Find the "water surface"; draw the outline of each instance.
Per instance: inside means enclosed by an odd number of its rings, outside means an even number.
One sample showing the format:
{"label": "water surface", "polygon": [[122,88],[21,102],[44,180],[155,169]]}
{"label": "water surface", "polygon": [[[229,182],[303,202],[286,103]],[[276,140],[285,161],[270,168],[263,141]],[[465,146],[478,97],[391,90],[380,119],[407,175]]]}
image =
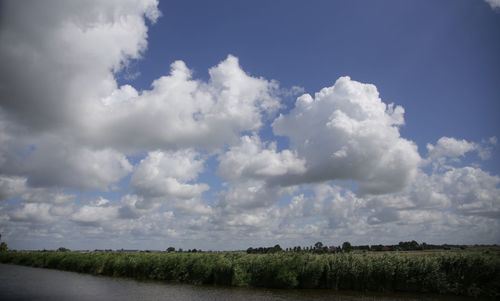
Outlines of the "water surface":
{"label": "water surface", "polygon": [[241,288],[202,286],[198,286],[183,284],[173,284],[158,282],[145,282],[128,279],[95,276],[77,273],[12,265],[0,264],[0,300],[112,300],[161,300],[184,301],[190,300],[195,301],[272,301],[276,300],[299,301],[325,300],[338,301],[411,301],[422,300],[431,301],[472,300],[465,298],[419,295],[381,294],[341,293],[329,290],[293,290],[249,288]]}

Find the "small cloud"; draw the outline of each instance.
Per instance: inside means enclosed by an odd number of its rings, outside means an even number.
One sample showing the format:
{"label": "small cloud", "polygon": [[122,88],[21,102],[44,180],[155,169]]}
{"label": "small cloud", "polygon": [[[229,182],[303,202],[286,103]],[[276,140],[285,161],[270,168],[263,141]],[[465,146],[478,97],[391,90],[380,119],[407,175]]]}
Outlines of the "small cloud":
{"label": "small cloud", "polygon": [[128,81],[132,81],[138,78],[141,74],[141,71],[131,72],[128,71],[124,73],[123,78]]}
{"label": "small cloud", "polygon": [[497,144],[497,137],[493,136],[488,139],[482,141],[481,145],[479,145],[478,149],[478,153],[479,157],[483,160],[486,160],[490,158],[493,149]]}
{"label": "small cloud", "polygon": [[483,139],[480,143],[472,142],[463,139],[461,140],[450,137],[443,137],[439,139],[435,145],[431,144],[427,144],[428,156],[425,163],[433,163],[435,166],[440,165],[444,165],[449,162],[460,162],[460,159],[464,157],[469,153],[475,152],[483,160],[488,160],[491,156],[492,148],[497,144],[497,138],[493,136],[488,139]]}
{"label": "small cloud", "polygon": [[478,149],[478,145],[472,142],[467,141],[463,139],[459,140],[451,137],[442,137],[437,141],[436,145],[427,144],[427,149],[429,154],[429,158],[433,160],[437,160],[445,158],[453,158],[451,159],[462,157],[467,153]]}
{"label": "small cloud", "polygon": [[300,95],[305,93],[305,88],[303,87],[294,85],[290,88],[280,88],[279,91],[279,95],[281,96],[288,97],[292,97]]}
{"label": "small cloud", "polygon": [[500,9],[500,0],[485,0],[490,6],[493,10]]}

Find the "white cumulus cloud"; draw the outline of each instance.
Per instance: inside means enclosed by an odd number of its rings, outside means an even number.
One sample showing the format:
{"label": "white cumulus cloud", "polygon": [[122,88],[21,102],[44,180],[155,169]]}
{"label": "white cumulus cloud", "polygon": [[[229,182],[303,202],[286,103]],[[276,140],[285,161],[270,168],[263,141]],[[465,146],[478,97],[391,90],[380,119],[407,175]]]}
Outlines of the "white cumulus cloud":
{"label": "white cumulus cloud", "polygon": [[10,173],[27,177],[28,183],[34,186],[47,187],[60,187],[64,188],[68,187],[82,189],[94,189],[107,190],[113,188],[113,185],[132,171],[132,166],[124,155],[110,148],[100,149],[94,149],[76,144],[70,140],[65,140],[58,137],[43,137],[40,139],[36,139],[36,144],[21,152],[15,148],[9,153],[9,161],[4,165],[4,170]]}
{"label": "white cumulus cloud", "polygon": [[112,206],[108,200],[100,198],[89,204],[81,206],[77,211],[73,213],[70,217],[71,220],[79,224],[87,226],[100,226],[104,223],[114,222],[119,216],[119,208],[116,206]]}
{"label": "white cumulus cloud", "polygon": [[42,203],[27,203],[22,205],[22,207],[15,210],[10,214],[10,219],[16,221],[26,222],[31,223],[49,223],[55,221],[54,215],[50,212],[52,207],[50,204]]}
{"label": "white cumulus cloud", "polygon": [[442,137],[437,141],[435,145],[428,143],[427,146],[428,155],[424,163],[432,163],[435,167],[444,166],[449,162],[458,162],[469,153],[475,152],[482,160],[486,160],[490,158],[493,147],[496,145],[497,138],[494,136],[486,140],[483,140],[479,143],[468,141],[464,139],[458,139],[451,137]]}
{"label": "white cumulus cloud", "polygon": [[137,193],[149,198],[166,198],[170,197],[184,199],[199,197],[201,193],[209,189],[208,185],[204,184],[192,183],[203,169],[203,162],[198,153],[190,149],[173,152],[166,152],[158,151],[150,152],[145,159],[140,162],[133,174],[131,180],[131,186],[135,189]]}
{"label": "white cumulus cloud", "polygon": [[290,138],[292,148],[296,150],[299,156],[306,159],[308,168],[304,176],[292,177],[287,181],[292,183],[309,182],[316,182],[337,179],[353,179],[358,181],[363,192],[372,193],[384,193],[400,190],[409,183],[415,174],[420,161],[416,145],[412,142],[400,136],[399,128],[404,122],[404,110],[401,106],[387,105],[379,98],[378,91],[374,85],[360,83],[352,80],[348,77],[340,77],[332,87],[324,88],[313,97],[307,93],[298,98],[294,109],[288,114],[279,116],[273,123],[274,133]]}
{"label": "white cumulus cloud", "polygon": [[468,152],[475,150],[477,147],[476,143],[469,142],[463,139],[462,140],[458,140],[454,138],[446,137],[442,137],[437,141],[436,145],[427,144],[427,148],[430,158],[434,159],[439,158],[443,158],[448,157],[453,158],[462,157]]}
{"label": "white cumulus cloud", "polygon": [[[216,148],[237,140],[241,132],[259,129],[263,123],[262,118],[279,108],[279,101],[275,96],[278,84],[264,79],[250,76],[242,70],[236,57],[230,55],[222,62],[209,70],[210,80],[206,82],[193,79],[192,74],[183,61],[177,61],[172,64],[170,74],[154,81],[152,90],[138,92],[130,86],[123,86],[102,101],[104,105],[96,106],[94,121],[88,123],[87,137],[92,143],[113,145],[118,148],[137,150],[161,148],[203,147]],[[130,135],[136,138],[129,139]]]}
{"label": "white cumulus cloud", "polygon": [[305,161],[297,157],[296,154],[289,150],[277,151],[276,143],[271,143],[267,144],[261,141],[259,137],[255,135],[253,136],[241,136],[240,143],[232,147],[220,157],[219,172],[225,179],[238,180],[242,178],[247,178],[262,179],[270,177],[288,174],[300,174],[305,172]]}
{"label": "white cumulus cloud", "polygon": [[116,88],[115,73],[128,63],[130,59],[139,58],[147,47],[147,27],[145,23],[145,16],[154,22],[158,17],[157,0],[127,1],[88,1],[82,2],[50,1],[25,1],[4,1],[2,5],[0,35],[0,64],[2,68],[0,75],[2,108],[19,122],[35,131],[58,128],[63,124],[67,127],[77,126],[91,111],[96,100],[112,93]]}
{"label": "white cumulus cloud", "polygon": [[500,7],[500,0],[485,0],[491,7],[493,9],[499,9]]}

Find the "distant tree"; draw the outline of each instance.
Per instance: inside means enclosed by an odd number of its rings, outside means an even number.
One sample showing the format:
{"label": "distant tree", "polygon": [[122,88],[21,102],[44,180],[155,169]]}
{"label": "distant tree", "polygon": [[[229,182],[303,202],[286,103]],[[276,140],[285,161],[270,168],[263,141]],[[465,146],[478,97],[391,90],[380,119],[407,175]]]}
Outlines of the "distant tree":
{"label": "distant tree", "polygon": [[281,252],[283,251],[282,247],[278,244],[274,245],[276,246],[270,247],[262,247],[254,248],[250,247],[245,251],[249,254],[261,254],[272,253]]}
{"label": "distant tree", "polygon": [[411,241],[401,242],[400,241],[397,247],[400,250],[406,251],[415,250],[420,250],[423,248],[414,240]]}
{"label": "distant tree", "polygon": [[68,252],[71,250],[63,247],[61,247],[56,250],[59,252]]}
{"label": "distant tree", "polygon": [[317,250],[321,250],[323,247],[323,243],[321,242],[317,242],[316,244],[315,242],[314,248]]}
{"label": "distant tree", "polygon": [[8,250],[8,246],[6,242],[1,242],[0,245],[0,252],[7,252]]}
{"label": "distant tree", "polygon": [[342,251],[345,252],[350,252],[352,250],[352,246],[351,246],[350,242],[347,241],[343,243],[342,246]]}
{"label": "distant tree", "polygon": [[173,247],[169,247],[165,250],[168,252],[175,252],[175,248]]}

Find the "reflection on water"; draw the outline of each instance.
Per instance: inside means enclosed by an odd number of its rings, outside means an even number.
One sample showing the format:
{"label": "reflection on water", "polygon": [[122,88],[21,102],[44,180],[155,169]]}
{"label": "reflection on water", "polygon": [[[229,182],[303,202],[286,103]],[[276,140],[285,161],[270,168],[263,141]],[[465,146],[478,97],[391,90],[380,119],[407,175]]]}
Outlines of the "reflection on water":
{"label": "reflection on water", "polygon": [[164,300],[181,301],[190,300],[194,301],[203,300],[213,301],[217,300],[226,301],[254,301],[289,300],[296,301],[319,300],[324,301],[328,300],[335,301],[394,301],[399,300],[403,301],[426,300],[430,301],[455,300],[471,300],[464,298],[418,295],[401,295],[345,293],[341,293],[328,290],[280,290],[245,288],[236,288],[186,285],[182,284],[170,284],[154,282],[143,282],[126,279],[121,279],[88,275],[61,271],[0,264],[0,300]]}

